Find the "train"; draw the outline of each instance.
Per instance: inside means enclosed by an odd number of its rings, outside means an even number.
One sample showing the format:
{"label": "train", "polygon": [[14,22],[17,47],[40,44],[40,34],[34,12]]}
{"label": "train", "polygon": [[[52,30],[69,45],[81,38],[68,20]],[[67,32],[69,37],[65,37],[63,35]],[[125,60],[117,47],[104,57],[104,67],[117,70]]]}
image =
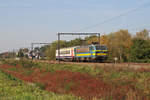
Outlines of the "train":
{"label": "train", "polygon": [[58,50],[56,50],[56,60],[69,61],[74,61],[78,62],[87,61],[92,61],[96,62],[105,61],[107,59],[108,55],[108,51],[107,46],[101,45],[88,45],[86,46],[79,46],[64,48],[62,48]]}

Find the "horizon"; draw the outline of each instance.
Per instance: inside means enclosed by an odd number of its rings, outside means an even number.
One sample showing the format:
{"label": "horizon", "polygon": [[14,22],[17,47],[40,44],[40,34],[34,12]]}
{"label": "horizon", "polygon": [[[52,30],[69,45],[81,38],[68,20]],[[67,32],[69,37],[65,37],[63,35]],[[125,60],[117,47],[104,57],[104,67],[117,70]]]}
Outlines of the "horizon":
{"label": "horizon", "polygon": [[[112,18],[119,15],[123,14],[144,4],[149,4],[149,0],[134,0],[130,1],[128,0],[124,1],[118,0],[112,0],[108,1],[102,0],[101,1],[97,0],[75,0],[77,1],[71,0],[60,0],[62,1],[54,0],[44,0],[46,1],[38,0],[12,0],[14,1],[8,0],[2,0],[0,3],[0,14],[1,12],[0,21],[0,35],[1,33],[0,42],[1,47],[0,49],[0,53],[6,51],[13,51],[13,49],[18,49],[24,47],[30,47],[31,42],[51,42],[57,40],[57,32],[74,32],[84,28],[92,26],[97,25],[97,26],[87,29],[86,29],[81,32],[97,32],[109,34],[109,33],[117,31],[121,29],[128,29],[130,33],[134,34],[134,33],[144,29],[150,29],[149,18],[150,14],[148,13],[150,9],[149,5],[148,5],[133,12],[125,15],[113,20],[111,20],[103,24],[98,25],[100,23],[104,21]],[[61,38],[67,40],[73,39],[70,35],[66,37]]]}

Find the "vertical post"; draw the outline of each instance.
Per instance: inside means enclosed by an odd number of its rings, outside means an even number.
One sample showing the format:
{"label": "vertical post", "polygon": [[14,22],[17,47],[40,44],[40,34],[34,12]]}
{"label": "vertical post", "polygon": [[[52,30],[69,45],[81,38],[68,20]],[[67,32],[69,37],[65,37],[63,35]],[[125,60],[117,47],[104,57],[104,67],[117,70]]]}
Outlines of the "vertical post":
{"label": "vertical post", "polygon": [[59,65],[60,63],[60,33],[58,33],[58,55]]}
{"label": "vertical post", "polygon": [[116,56],[114,59],[114,64],[116,68],[117,61],[118,59]]}
{"label": "vertical post", "polygon": [[33,43],[31,43],[31,50],[33,50]]}
{"label": "vertical post", "polygon": [[13,60],[15,57],[15,52],[13,48]]}
{"label": "vertical post", "polygon": [[101,45],[100,42],[100,33],[98,34],[99,38],[99,47]]}

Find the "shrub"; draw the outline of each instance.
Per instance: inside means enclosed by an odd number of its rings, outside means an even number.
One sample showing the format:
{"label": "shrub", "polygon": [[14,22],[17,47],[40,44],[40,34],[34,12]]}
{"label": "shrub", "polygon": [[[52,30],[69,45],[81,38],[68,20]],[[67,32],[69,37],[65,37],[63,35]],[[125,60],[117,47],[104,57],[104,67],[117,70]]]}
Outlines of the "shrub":
{"label": "shrub", "polygon": [[[42,90],[38,87],[36,85],[28,84],[25,83],[15,78],[16,79],[15,81],[13,76],[7,76],[9,75],[1,71],[0,72],[0,100],[83,100],[80,98],[76,97],[72,95],[57,94],[50,92]],[[39,83],[38,84],[39,86],[43,88],[43,85]]]}
{"label": "shrub", "polygon": [[44,90],[46,89],[46,85],[43,83],[41,83],[37,82],[36,85],[37,86],[41,89]]}
{"label": "shrub", "polygon": [[21,60],[17,63],[20,65],[25,68],[30,68],[38,66],[37,65],[37,64],[31,61],[27,60]]}

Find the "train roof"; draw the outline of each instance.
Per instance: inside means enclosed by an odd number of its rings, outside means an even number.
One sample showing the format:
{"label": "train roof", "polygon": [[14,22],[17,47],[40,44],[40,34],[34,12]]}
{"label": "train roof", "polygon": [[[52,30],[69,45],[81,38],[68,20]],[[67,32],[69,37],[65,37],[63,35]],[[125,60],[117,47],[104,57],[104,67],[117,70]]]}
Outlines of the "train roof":
{"label": "train roof", "polygon": [[[91,45],[78,46],[69,47],[63,48],[59,48],[62,49],[69,49],[73,48],[82,47],[95,46],[99,46],[98,44],[96,45],[91,44]],[[101,46],[105,46],[107,45],[99,45]],[[58,50],[57,48],[56,50]]]}
{"label": "train roof", "polygon": [[[80,46],[75,46],[73,47],[72,47],[60,48],[61,49],[69,49],[78,47]],[[56,50],[58,50],[57,48]]]}

